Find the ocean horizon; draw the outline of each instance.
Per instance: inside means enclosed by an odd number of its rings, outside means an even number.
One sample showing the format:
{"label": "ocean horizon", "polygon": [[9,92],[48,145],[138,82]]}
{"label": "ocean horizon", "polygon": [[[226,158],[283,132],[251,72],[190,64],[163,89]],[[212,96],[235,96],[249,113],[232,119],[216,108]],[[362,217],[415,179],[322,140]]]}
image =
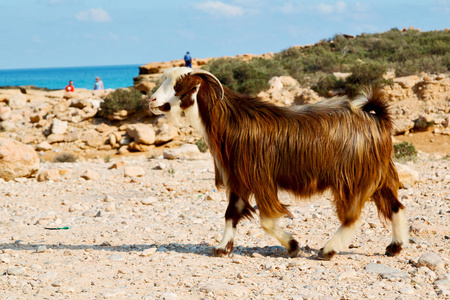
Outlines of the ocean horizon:
{"label": "ocean horizon", "polygon": [[113,89],[129,87],[134,85],[133,78],[139,75],[139,65],[119,65],[117,66],[95,66],[73,67],[40,68],[20,69],[10,69],[0,70],[0,87],[9,86],[35,86],[40,88],[55,89],[64,89],[68,84],[69,80],[73,80],[75,88],[80,88],[93,89],[96,76],[101,77],[105,89],[109,88]]}

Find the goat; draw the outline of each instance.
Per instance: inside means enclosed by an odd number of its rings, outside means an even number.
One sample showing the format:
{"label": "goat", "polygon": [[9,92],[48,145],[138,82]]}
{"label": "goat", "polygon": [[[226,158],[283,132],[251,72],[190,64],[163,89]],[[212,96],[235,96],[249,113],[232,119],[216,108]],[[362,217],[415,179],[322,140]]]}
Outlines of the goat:
{"label": "goat", "polygon": [[296,108],[279,107],[257,98],[238,94],[222,86],[219,80],[209,72],[182,67],[166,70],[163,76],[163,83],[149,100],[150,109],[156,114],[165,114],[179,120],[183,116],[203,137],[209,147],[214,160],[216,186],[227,188],[229,200],[225,215],[225,230],[222,241],[214,248],[213,253],[217,256],[228,255],[232,250],[236,228],[241,218],[251,218],[255,212],[255,208],[249,204],[249,197],[254,196],[260,216],[260,223],[265,232],[275,237],[287,249],[289,256],[294,257],[299,254],[299,244],[292,236],[277,225],[277,220],[284,216],[292,216],[286,205],[281,204],[278,198],[278,191],[285,190],[299,197],[308,197],[328,190],[332,192],[337,213],[341,226],[333,237],[319,252],[317,258],[329,260],[350,241],[358,227],[360,214],[365,203],[370,199],[375,202],[379,215],[392,222],[392,241],[386,249],[386,255],[393,256],[401,252],[402,246],[408,240],[408,229],[404,214],[404,207],[397,198],[399,179],[392,160],[393,149],[391,137],[392,123],[387,104],[380,91],[374,91],[356,99],[338,98],[300,106]]}

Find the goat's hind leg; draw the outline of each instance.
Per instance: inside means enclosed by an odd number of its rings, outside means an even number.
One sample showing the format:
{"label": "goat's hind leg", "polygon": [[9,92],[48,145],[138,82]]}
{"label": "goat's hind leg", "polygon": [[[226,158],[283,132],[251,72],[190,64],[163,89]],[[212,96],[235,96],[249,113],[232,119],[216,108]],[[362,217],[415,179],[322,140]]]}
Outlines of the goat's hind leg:
{"label": "goat's hind leg", "polygon": [[352,199],[346,199],[335,194],[335,199],[338,217],[341,222],[341,225],[338,230],[332,238],[320,251],[317,258],[321,260],[330,260],[337,253],[346,247],[354,236],[361,223],[359,219],[363,205],[368,196],[357,196]]}
{"label": "goat's hind leg", "polygon": [[248,197],[242,198],[236,194],[230,191],[229,199],[229,203],[225,215],[225,228],[223,237],[221,242],[217,246],[213,248],[213,254],[216,256],[224,256],[228,254],[233,250],[234,238],[236,232],[236,228],[240,220],[244,217],[251,218],[252,214],[255,212],[254,208],[249,205],[248,201]]}
{"label": "goat's hind leg", "polygon": [[282,246],[286,248],[290,257],[294,257],[298,256],[299,250],[299,245],[297,241],[292,237],[292,234],[286,232],[281,229],[278,224],[278,218],[272,218],[260,216],[261,226],[264,230],[268,234],[273,236],[280,242]]}
{"label": "goat's hind leg", "polygon": [[386,185],[383,187],[373,195],[373,199],[375,203],[380,214],[392,222],[392,239],[391,243],[387,246],[385,254],[388,256],[394,256],[400,253],[403,245],[405,245],[408,241],[409,230],[408,226],[407,221],[404,214],[404,206],[398,201],[397,194],[396,190]]}

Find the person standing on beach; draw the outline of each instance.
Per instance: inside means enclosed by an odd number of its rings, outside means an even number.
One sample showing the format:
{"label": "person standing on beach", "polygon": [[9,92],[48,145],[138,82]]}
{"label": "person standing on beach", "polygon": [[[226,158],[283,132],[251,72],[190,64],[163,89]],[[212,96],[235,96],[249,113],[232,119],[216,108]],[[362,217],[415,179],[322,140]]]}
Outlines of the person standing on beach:
{"label": "person standing on beach", "polygon": [[104,90],[104,86],[102,81],[100,77],[96,77],[96,81],[94,85],[94,90]]}
{"label": "person standing on beach", "polygon": [[185,62],[185,66],[188,67],[192,68],[192,59],[189,52],[186,52],[185,56],[184,57]]}
{"label": "person standing on beach", "polygon": [[69,82],[69,85],[66,86],[65,91],[68,92],[74,92],[74,89],[73,82],[71,79]]}

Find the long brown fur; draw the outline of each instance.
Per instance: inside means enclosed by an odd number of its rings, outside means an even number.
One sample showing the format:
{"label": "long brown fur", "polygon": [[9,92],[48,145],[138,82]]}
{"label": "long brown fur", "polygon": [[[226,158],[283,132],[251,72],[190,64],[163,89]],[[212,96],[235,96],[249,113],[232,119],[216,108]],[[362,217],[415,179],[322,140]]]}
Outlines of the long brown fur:
{"label": "long brown fur", "polygon": [[366,201],[372,198],[383,217],[390,220],[393,213],[404,207],[397,199],[398,177],[392,162],[392,154],[393,150],[391,138],[392,121],[388,111],[388,106],[381,93],[377,91],[368,94],[368,101],[360,107],[354,107],[348,99],[327,100],[322,103],[307,105],[294,109],[275,106],[260,99],[237,94],[226,88],[223,99],[218,98],[220,90],[216,81],[205,74],[182,76],[175,85],[176,95],[181,97],[181,107],[189,107],[192,103],[191,96],[199,83],[200,85],[197,96],[200,118],[207,132],[207,141],[215,160],[217,186],[225,185],[227,189],[240,197],[248,204],[248,197],[254,194],[261,216],[276,218],[291,214],[285,205],[279,202],[277,194],[279,190],[287,190],[300,197],[307,197],[330,189],[334,195],[337,214],[343,225],[349,225],[357,220]]}

